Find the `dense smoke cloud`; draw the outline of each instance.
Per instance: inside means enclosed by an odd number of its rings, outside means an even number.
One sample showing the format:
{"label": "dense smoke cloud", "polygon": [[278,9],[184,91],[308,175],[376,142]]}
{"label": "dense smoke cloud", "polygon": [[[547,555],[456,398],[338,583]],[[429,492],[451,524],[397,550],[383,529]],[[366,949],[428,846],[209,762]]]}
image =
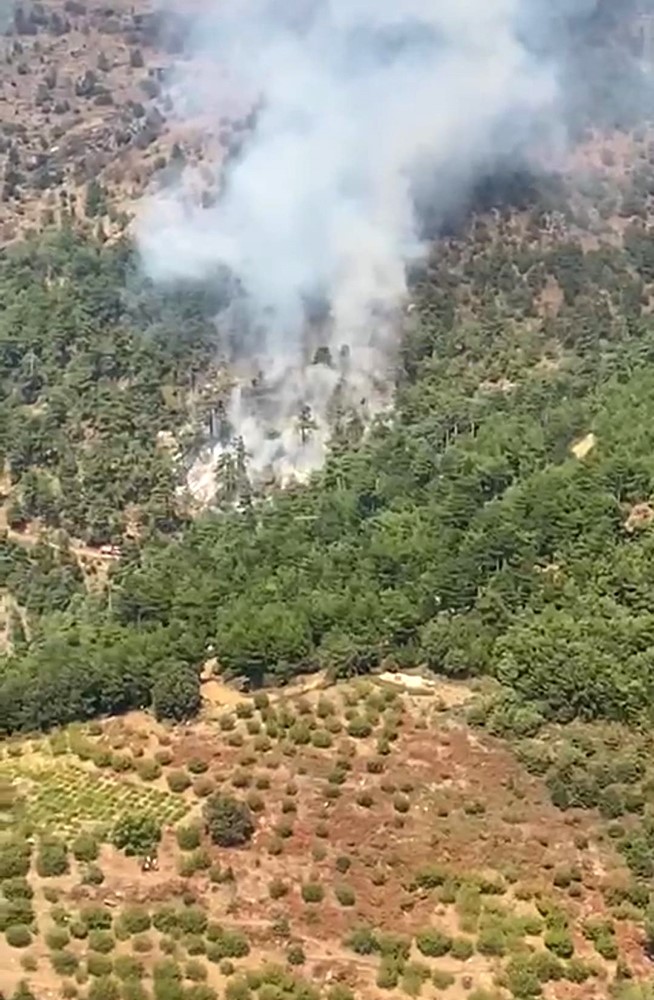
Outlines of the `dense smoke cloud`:
{"label": "dense smoke cloud", "polygon": [[[170,91],[178,114],[189,119],[199,115],[215,126],[222,116],[257,108],[252,130],[222,178],[220,196],[206,208],[199,204],[182,182],[148,199],[137,231],[146,268],[156,280],[209,278],[225,267],[238,281],[238,299],[216,320],[237,371],[263,373],[256,394],[237,387],[228,406],[233,433],[242,436],[255,473],[271,468],[281,476],[305,472],[321,463],[334,408],[359,407],[366,418],[388,402],[389,364],[405,290],[405,265],[423,252],[414,204],[422,191],[428,191],[431,213],[448,212],[498,157],[519,156],[538,142],[561,140],[561,61],[554,57],[571,14],[586,13],[595,3],[583,0],[545,4],[530,0],[329,0],[216,0],[215,8],[198,16],[189,43],[192,57],[176,75]],[[197,466],[192,483],[201,490],[211,483],[210,469],[223,445],[217,445],[211,461]],[[308,323],[308,303],[328,303],[328,315]],[[301,433],[296,420],[303,405],[310,407],[312,428]],[[327,347],[320,364],[311,363],[319,346]]]}

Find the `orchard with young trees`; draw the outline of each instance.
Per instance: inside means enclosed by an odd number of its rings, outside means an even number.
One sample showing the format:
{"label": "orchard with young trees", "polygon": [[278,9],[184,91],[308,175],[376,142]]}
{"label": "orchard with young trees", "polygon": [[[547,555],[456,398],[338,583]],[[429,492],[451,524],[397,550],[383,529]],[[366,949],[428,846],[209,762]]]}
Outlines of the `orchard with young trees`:
{"label": "orchard with young trees", "polygon": [[[173,436],[183,457],[200,442],[188,429],[195,381],[212,364],[218,292],[190,287],[159,293],[137,278],[129,246],[101,247],[65,231],[26,243],[0,258],[0,443],[9,475],[8,520],[18,531],[34,522],[61,530],[62,544],[27,547],[11,535],[0,542],[0,576],[25,619],[0,667],[0,732],[28,730],[153,703],[158,716],[184,719],[198,710],[199,669],[211,644],[226,674],[244,676],[257,685],[323,666],[338,676],[367,672],[387,658],[404,665],[422,664],[454,678],[491,674],[544,718],[643,719],[654,704],[654,617],[650,597],[654,580],[654,411],[653,232],[648,224],[654,181],[650,147],[634,144],[634,168],[620,192],[607,175],[574,199],[559,180],[509,186],[519,207],[473,215],[456,235],[439,241],[429,259],[409,275],[413,303],[399,349],[395,414],[378,420],[368,435],[352,434],[348,415],[336,423],[327,465],[307,486],[290,488],[236,511],[225,496],[220,508],[191,520],[175,492],[184,475],[184,460],[160,444],[162,430]],[[93,544],[121,539],[123,553],[104,588],[87,588],[68,538]],[[616,246],[614,221],[620,217],[625,245]]]}

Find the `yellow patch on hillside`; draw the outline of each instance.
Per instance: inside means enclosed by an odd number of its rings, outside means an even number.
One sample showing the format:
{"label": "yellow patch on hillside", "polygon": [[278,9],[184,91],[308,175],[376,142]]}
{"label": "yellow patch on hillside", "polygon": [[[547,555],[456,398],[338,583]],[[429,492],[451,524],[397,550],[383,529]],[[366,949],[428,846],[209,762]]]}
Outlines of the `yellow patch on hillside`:
{"label": "yellow patch on hillside", "polygon": [[595,434],[591,432],[583,438],[571,446],[571,452],[577,459],[582,460],[593,450],[597,442]]}

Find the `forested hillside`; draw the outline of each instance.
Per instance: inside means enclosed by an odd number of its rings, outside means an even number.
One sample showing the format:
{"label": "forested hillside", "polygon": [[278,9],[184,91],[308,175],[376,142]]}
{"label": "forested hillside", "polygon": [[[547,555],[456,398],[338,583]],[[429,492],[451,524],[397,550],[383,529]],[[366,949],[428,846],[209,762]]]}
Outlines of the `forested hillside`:
{"label": "forested hillside", "polygon": [[[204,290],[188,289],[161,297],[135,280],[128,246],[105,248],[62,233],[7,253],[0,262],[0,355],[2,366],[2,433],[11,533],[2,546],[1,581],[16,609],[0,684],[0,728],[7,733],[149,703],[154,698],[160,714],[182,716],[198,707],[198,670],[212,644],[222,669],[259,683],[322,666],[341,674],[365,672],[385,659],[402,664],[423,664],[451,676],[492,675],[547,717],[564,720],[574,716],[639,720],[654,703],[654,525],[654,324],[650,315],[654,273],[654,236],[647,221],[654,184],[654,152],[642,141],[628,152],[635,166],[618,193],[615,149],[600,150],[605,165],[581,197],[571,197],[563,183],[513,184],[514,208],[475,216],[459,234],[436,244],[429,263],[412,274],[413,303],[400,352],[396,409],[365,435],[354,421],[337,426],[328,464],[311,483],[257,501],[242,480],[240,510],[206,513],[192,522],[177,491],[194,441],[193,385],[212,358],[212,302]],[[123,554],[104,587],[87,587],[76,556],[76,544],[122,538]],[[44,525],[60,529],[56,546],[25,544]],[[162,430],[176,443],[162,447]]]}

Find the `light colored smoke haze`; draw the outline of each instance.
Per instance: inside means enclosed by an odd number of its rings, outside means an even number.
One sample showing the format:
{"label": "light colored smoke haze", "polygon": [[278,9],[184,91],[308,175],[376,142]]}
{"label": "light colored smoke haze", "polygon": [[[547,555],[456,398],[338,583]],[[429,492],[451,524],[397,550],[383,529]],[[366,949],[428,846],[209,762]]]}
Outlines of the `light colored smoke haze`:
{"label": "light colored smoke haze", "polygon": [[[265,405],[237,388],[230,403],[230,420],[243,439],[255,474],[271,468],[282,478],[305,474],[322,462],[327,438],[330,401],[337,384],[343,401],[362,410],[365,420],[388,403],[392,379],[389,374],[405,288],[405,266],[422,253],[414,207],[414,193],[427,190],[436,215],[462,200],[475,178],[499,156],[517,154],[556,117],[557,87],[555,67],[533,56],[521,40],[526,5],[516,0],[213,0],[195,21],[189,60],[180,69],[170,90],[178,116],[217,122],[226,109],[241,101],[244,110],[261,101],[257,122],[237,159],[230,166],[222,196],[208,209],[195,202],[182,182],[147,199],[138,224],[138,238],[146,271],[159,281],[210,277],[219,266],[227,266],[241,283],[247,322],[235,323],[231,312],[216,318],[218,330],[227,330],[237,344],[234,353],[252,361],[264,375]],[[205,499],[212,487],[211,469],[220,450],[218,445],[191,470],[191,487]],[[332,312],[318,333],[306,323],[304,301],[315,294],[325,296]],[[309,404],[317,428],[301,438],[296,419],[302,405]],[[310,363],[319,344],[329,345],[334,366]],[[349,356],[339,369],[339,349],[349,347]]]}

